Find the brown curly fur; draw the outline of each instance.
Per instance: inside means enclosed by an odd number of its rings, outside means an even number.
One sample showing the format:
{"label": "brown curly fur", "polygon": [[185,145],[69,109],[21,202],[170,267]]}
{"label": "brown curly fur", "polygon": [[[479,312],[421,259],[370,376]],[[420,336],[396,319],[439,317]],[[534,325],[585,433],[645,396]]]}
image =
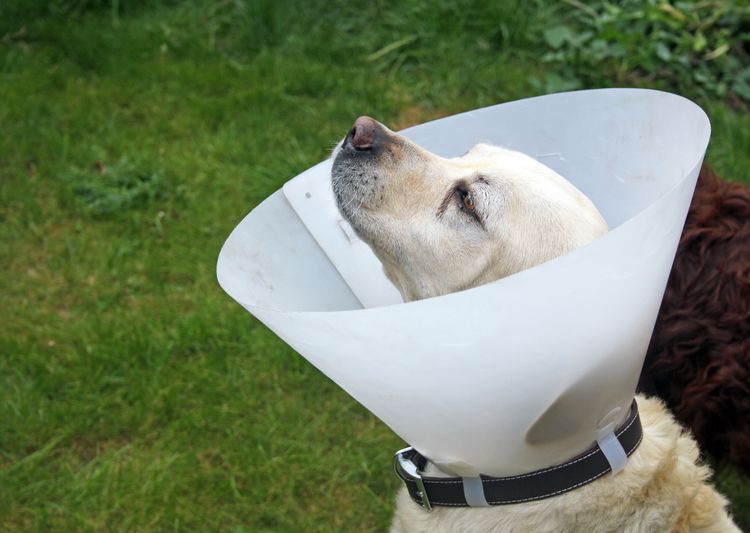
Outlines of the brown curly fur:
{"label": "brown curly fur", "polygon": [[726,457],[750,474],[750,187],[721,180],[705,166],[701,172],[646,359],[639,390],[662,397],[681,422],[691,429],[703,449],[719,457]]}

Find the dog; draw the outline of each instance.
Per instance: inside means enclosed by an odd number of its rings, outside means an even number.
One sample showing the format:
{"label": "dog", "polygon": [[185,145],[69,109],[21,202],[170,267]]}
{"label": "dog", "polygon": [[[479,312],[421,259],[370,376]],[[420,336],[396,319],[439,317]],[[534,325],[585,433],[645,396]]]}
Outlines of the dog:
{"label": "dog", "polygon": [[[368,117],[360,117],[333,153],[332,188],[340,212],[381,261],[386,275],[408,301],[437,296],[487,283],[560,256],[607,233],[607,224],[591,201],[575,187],[546,166],[521,153],[484,144],[477,145],[459,158],[445,159],[431,153]],[[438,507],[429,513],[413,502],[403,488],[398,496],[392,532],[491,531],[555,532],[566,531],[682,531],[739,532],[726,511],[727,501],[709,484],[710,470],[699,462],[698,447],[658,400],[639,398],[644,439],[617,476],[606,476],[576,490],[539,501],[484,508]],[[456,475],[428,464],[426,475],[443,476]]]}
{"label": "dog", "polygon": [[722,180],[705,165],[701,171],[647,354],[638,391],[662,397],[680,422],[689,427],[702,449],[719,458],[726,458],[750,476],[750,187]]}

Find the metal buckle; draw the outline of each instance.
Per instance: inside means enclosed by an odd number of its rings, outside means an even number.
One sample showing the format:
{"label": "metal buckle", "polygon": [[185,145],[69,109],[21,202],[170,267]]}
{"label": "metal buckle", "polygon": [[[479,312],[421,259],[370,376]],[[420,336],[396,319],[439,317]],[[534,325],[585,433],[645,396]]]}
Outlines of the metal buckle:
{"label": "metal buckle", "polygon": [[414,481],[418,490],[418,493],[421,500],[419,503],[425,510],[432,511],[432,506],[427,496],[424,484],[423,479],[417,467],[407,455],[414,451],[413,447],[408,447],[396,452],[394,456],[393,463],[394,470],[398,476],[403,479],[407,478]]}

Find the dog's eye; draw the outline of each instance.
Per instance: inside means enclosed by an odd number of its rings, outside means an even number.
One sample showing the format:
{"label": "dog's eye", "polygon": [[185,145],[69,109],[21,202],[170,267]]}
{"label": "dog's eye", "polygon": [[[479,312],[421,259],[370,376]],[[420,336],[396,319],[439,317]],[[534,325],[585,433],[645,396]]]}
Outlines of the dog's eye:
{"label": "dog's eye", "polygon": [[476,204],[474,194],[470,191],[460,186],[455,189],[455,194],[458,201],[460,210],[484,227],[483,222],[476,208]]}
{"label": "dog's eye", "polygon": [[473,196],[470,192],[466,191],[462,191],[462,200],[464,208],[468,211],[473,212],[475,209],[475,204]]}
{"label": "dog's eye", "polygon": [[462,182],[459,182],[451,187],[442,201],[437,210],[437,217],[441,218],[448,208],[453,206],[465,216],[473,220],[484,228],[484,223],[477,208],[474,194],[470,190],[468,185]]}
{"label": "dog's eye", "polygon": [[473,214],[476,207],[473,194],[468,190],[461,187],[456,188],[457,197],[461,207],[466,211]]}

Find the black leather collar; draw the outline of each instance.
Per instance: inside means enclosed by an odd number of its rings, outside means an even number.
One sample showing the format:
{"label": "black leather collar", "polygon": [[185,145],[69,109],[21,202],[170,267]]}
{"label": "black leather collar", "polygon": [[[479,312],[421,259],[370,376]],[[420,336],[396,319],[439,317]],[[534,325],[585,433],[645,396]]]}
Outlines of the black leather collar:
{"label": "black leather collar", "polygon": [[[567,492],[594,481],[612,470],[608,460],[597,443],[576,457],[565,463],[522,475],[498,478],[481,475],[481,486],[488,505],[503,505],[543,499]],[[404,483],[412,499],[418,504],[428,510],[433,506],[469,506],[465,496],[464,483],[461,477],[451,478],[423,477],[421,473],[427,464],[427,459],[412,448],[407,448],[397,453],[394,459],[394,468],[398,476]],[[634,399],[628,418],[614,433],[628,457],[637,448],[642,439],[642,430],[637,405]]]}

